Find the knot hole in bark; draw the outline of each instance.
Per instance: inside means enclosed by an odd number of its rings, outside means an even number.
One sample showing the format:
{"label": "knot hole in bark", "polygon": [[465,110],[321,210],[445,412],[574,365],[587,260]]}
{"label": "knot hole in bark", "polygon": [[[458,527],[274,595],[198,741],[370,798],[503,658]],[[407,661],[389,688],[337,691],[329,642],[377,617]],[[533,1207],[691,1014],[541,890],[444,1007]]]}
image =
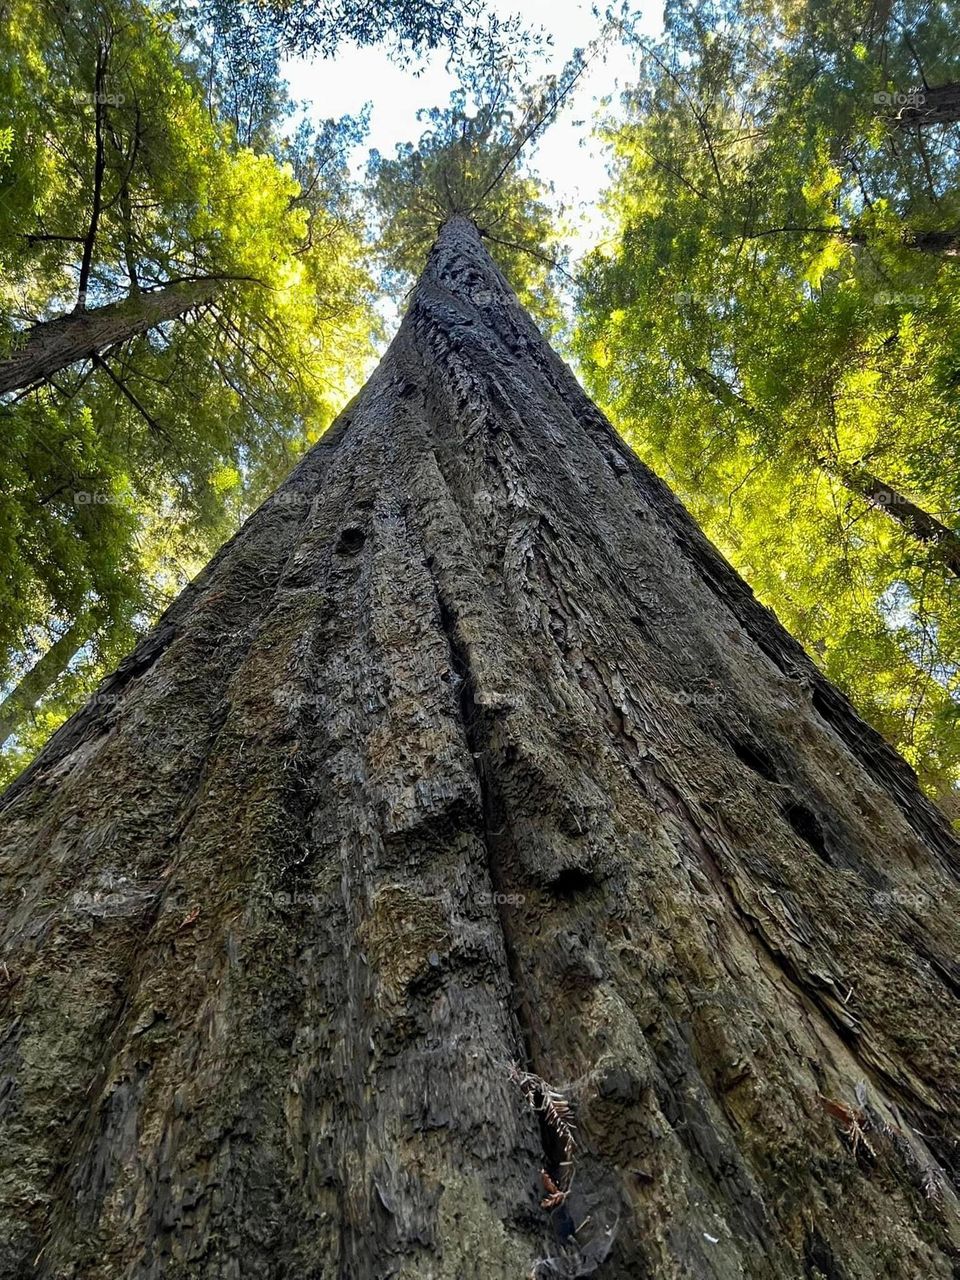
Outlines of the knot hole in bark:
{"label": "knot hole in bark", "polygon": [[809,808],[797,801],[792,801],[784,811],[784,817],[798,837],[806,843],[820,858],[829,863],[830,859],[822,827],[817,817]]}
{"label": "knot hole in bark", "polygon": [[587,869],[576,866],[562,868],[553,879],[549,881],[548,888],[554,896],[562,899],[569,900],[581,893],[587,892],[595,886],[597,882],[596,877]]}
{"label": "knot hole in bark", "polygon": [[758,743],[746,738],[730,738],[731,743],[735,756],[745,765],[768,781],[777,783],[778,779],[777,771]]}
{"label": "knot hole in bark", "polygon": [[336,545],[336,553],[343,555],[356,555],[363,548],[366,538],[364,530],[357,526],[349,526],[342,530]]}

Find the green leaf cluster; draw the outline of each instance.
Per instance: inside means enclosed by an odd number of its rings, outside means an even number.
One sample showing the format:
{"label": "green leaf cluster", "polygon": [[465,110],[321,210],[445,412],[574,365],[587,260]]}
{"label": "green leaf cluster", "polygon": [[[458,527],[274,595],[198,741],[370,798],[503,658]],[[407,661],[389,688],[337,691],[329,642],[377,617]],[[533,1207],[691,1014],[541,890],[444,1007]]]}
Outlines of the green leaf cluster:
{"label": "green leaf cluster", "polygon": [[[944,14],[895,5],[866,24],[861,6],[685,3],[670,4],[663,41],[636,40],[639,75],[620,116],[605,126],[616,164],[607,202],[610,241],[586,262],[580,281],[577,350],[591,389],[634,443],[687,503],[710,536],[861,710],[912,761],[930,791],[952,805],[960,765],[960,607],[947,544],[960,526],[960,270],[956,254],[960,193],[957,125],[905,127],[891,117],[889,98],[908,95],[923,74],[934,84],[960,79],[955,39],[945,43]],[[936,524],[921,537],[910,504]]]}
{"label": "green leaf cluster", "polygon": [[[350,194],[345,155],[362,127],[355,119],[285,130],[284,95],[275,93],[263,105],[254,146],[242,145],[236,125],[210,108],[225,92],[198,76],[201,58],[186,56],[175,21],[138,0],[96,0],[83,6],[13,0],[4,9],[0,70],[0,358],[24,343],[36,322],[83,313],[117,300],[133,313],[153,293],[184,281],[210,281],[210,294],[180,316],[69,366],[0,403],[0,475],[6,495],[0,514],[0,551],[7,569],[0,590],[0,678],[9,688],[61,632],[83,618],[90,636],[77,661],[94,671],[103,669],[279,480],[358,387],[371,360],[377,328],[364,261],[363,222]],[[65,671],[61,711],[71,709],[79,679]]]}

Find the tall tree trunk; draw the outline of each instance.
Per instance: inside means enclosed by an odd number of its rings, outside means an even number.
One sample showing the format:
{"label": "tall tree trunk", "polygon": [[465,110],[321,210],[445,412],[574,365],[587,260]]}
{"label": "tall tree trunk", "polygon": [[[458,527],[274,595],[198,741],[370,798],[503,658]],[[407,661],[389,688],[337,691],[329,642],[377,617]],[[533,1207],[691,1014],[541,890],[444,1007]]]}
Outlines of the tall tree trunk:
{"label": "tall tree trunk", "polygon": [[115,344],[144,333],[165,322],[179,318],[191,309],[214,298],[222,283],[216,280],[174,282],[152,292],[139,292],[121,302],[67,314],[37,325],[25,332],[23,344],[0,362],[0,393],[15,391],[42,382],[73,363],[94,357]]}
{"label": "tall tree trunk", "polygon": [[3,798],[4,1163],[0,1192],[0,1275],[95,1280],[198,1277],[480,1280],[585,1276],[868,1280],[956,1275],[958,861],[955,840],[903,761],[865,725],[706,540],[666,487],[631,454],[533,327],[464,218],[441,232],[398,335],[371,381],[325,437],[102,687],[112,697],[75,715]]}
{"label": "tall tree trunk", "polygon": [[65,671],[71,660],[90,636],[90,624],[86,618],[80,618],[71,625],[66,632],[53,643],[0,703],[0,747],[24,724],[31,711]]}

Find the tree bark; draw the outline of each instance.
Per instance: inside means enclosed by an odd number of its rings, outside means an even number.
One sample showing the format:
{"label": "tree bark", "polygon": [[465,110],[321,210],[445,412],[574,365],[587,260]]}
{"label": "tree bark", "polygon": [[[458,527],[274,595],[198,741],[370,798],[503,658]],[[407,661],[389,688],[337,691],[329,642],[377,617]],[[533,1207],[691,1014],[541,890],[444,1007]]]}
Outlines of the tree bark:
{"label": "tree bark", "polygon": [[667,488],[631,453],[536,331],[464,218],[443,227],[396,339],[360,397],[104,685],[101,698],[66,724],[2,800],[4,1165],[0,1186],[0,1275],[129,1280],[230,1277],[439,1280],[581,1276],[863,1280],[953,1277],[957,1253],[958,858],[953,836],[904,763],[854,712],[707,541]]}
{"label": "tree bark", "polygon": [[960,255],[960,233],[954,230],[916,230],[906,229],[901,237],[904,246],[929,254],[945,257],[955,257]]}
{"label": "tree bark", "polygon": [[0,703],[0,747],[22,726],[33,709],[64,672],[72,659],[90,636],[89,620],[79,618],[66,632],[53,643]]}
{"label": "tree bark", "polygon": [[935,125],[949,125],[960,121],[960,84],[950,83],[943,85],[923,88],[912,92],[903,103],[884,113],[888,121],[897,128],[916,127],[926,128]]}
{"label": "tree bark", "polygon": [[99,355],[113,345],[144,333],[165,322],[177,319],[193,308],[214,298],[223,282],[210,280],[174,282],[152,292],[139,292],[121,302],[64,315],[36,325],[24,333],[22,345],[0,361],[0,394],[22,389],[42,382],[72,364]]}

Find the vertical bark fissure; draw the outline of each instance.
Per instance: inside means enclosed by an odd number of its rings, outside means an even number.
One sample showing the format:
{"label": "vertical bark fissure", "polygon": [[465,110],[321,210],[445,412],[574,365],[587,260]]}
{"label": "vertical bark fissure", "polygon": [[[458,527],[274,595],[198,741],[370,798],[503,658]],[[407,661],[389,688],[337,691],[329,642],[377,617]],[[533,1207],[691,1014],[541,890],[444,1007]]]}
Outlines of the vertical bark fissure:
{"label": "vertical bark fissure", "polygon": [[[522,968],[519,962],[509,907],[509,884],[502,869],[502,849],[509,840],[509,815],[496,786],[492,768],[491,728],[487,718],[491,713],[478,707],[474,697],[474,678],[467,646],[457,637],[457,624],[450,607],[438,592],[441,625],[448,642],[452,669],[459,681],[458,695],[464,735],[471,758],[480,800],[483,845],[504,950],[511,995],[511,1011],[517,1034],[517,1065],[524,1070],[543,1071],[543,1065],[537,1047],[533,1021],[528,1009]],[[536,1114],[543,1156],[543,1168],[559,1185],[564,1179],[564,1151],[542,1108],[538,1107]]]}
{"label": "vertical bark fissure", "polygon": [[[451,617],[447,612],[442,624],[450,640],[454,669],[461,676],[460,701],[466,740],[472,756],[481,805],[482,837],[508,976],[512,1018],[517,1038],[517,1054],[509,1069],[531,1074],[535,1081],[528,1091],[517,1088],[516,1104],[533,1108],[540,1148],[537,1167],[530,1170],[556,1240],[570,1252],[567,1259],[557,1264],[571,1266],[570,1276],[590,1274],[589,1251],[584,1255],[567,1200],[563,1198],[550,1209],[550,1183],[568,1196],[580,1157],[589,1154],[580,1141],[574,1151],[568,1149],[563,1134],[551,1121],[546,1093],[555,1077],[557,1059],[552,1058],[537,1031],[537,1022],[530,1004],[535,989],[525,977],[521,956],[523,942],[511,917],[512,888],[504,870],[504,858],[510,854],[513,837],[508,809],[495,780],[495,712],[479,708],[473,698],[473,677],[464,646],[457,642]],[[534,1262],[532,1277],[569,1274],[554,1271],[550,1253]],[[569,877],[572,892],[581,887],[575,873]],[[515,1194],[520,1195],[522,1184],[518,1181]]]}
{"label": "vertical bark fissure", "polygon": [[[458,681],[458,698],[465,741],[470,752],[479,796],[483,828],[482,837],[486,853],[486,861],[495,898],[511,982],[515,1014],[522,998],[515,952],[512,941],[510,923],[501,900],[507,893],[494,843],[502,834],[506,817],[495,793],[485,760],[489,753],[489,742],[481,714],[474,699],[474,679],[466,646],[457,637],[455,620],[447,603],[438,597],[441,626],[449,644],[451,667]],[[532,1049],[527,1021],[518,1017],[518,1043],[524,1060],[532,1061]]]}

